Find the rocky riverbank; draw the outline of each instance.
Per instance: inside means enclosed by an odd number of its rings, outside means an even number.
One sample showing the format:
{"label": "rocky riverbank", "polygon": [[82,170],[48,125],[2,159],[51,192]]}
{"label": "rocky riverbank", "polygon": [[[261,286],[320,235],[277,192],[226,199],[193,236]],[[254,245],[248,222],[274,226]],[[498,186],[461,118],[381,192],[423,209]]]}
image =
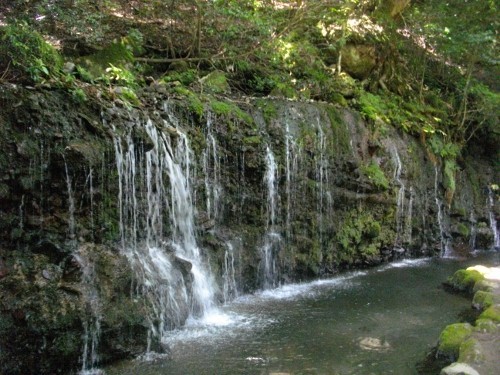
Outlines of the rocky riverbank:
{"label": "rocky riverbank", "polygon": [[499,367],[498,359],[500,355],[500,267],[473,266],[466,269],[457,271],[449,280],[447,284],[456,291],[463,292],[473,296],[472,304],[473,308],[478,310],[480,314],[473,325],[466,323],[458,323],[447,326],[440,335],[437,352],[437,356],[451,360],[452,364],[442,369],[441,375],[452,375],[456,374],[471,375],[493,375],[498,373]]}

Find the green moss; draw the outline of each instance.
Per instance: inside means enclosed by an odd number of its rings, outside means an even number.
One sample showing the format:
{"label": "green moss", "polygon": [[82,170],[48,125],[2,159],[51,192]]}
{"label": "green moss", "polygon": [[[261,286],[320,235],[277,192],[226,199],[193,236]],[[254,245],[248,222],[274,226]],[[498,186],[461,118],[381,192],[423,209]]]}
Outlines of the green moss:
{"label": "green moss", "polygon": [[278,113],[277,109],[275,105],[272,101],[260,99],[256,101],[257,108],[258,107],[262,112],[262,114],[266,123],[269,124],[272,120],[276,118]]}
{"label": "green moss", "polygon": [[459,349],[459,355],[458,362],[465,363],[478,363],[484,359],[484,355],[482,352],[482,348],[480,344],[477,340],[473,338],[469,338],[462,342]]}
{"label": "green moss", "polygon": [[9,195],[9,189],[8,185],[1,183],[0,184],[0,199],[4,199],[8,197]]}
{"label": "green moss", "polygon": [[68,356],[73,355],[81,350],[82,343],[81,341],[81,337],[73,332],[60,332],[54,340],[53,344],[57,352],[64,356]]}
{"label": "green moss", "polygon": [[204,106],[199,96],[192,91],[182,86],[178,86],[174,88],[174,92],[182,96],[186,97],[188,104],[188,108],[193,112],[199,117],[201,118],[204,112]]}
{"label": "green moss", "polygon": [[478,281],[474,284],[473,291],[474,293],[478,291],[492,292],[495,287],[496,283],[492,281],[484,279]]}
{"label": "green moss", "polygon": [[236,120],[242,121],[248,124],[253,124],[253,119],[248,113],[244,111],[235,104],[234,103],[225,101],[226,102],[216,100],[210,97],[210,105],[211,109],[215,114]]}
{"label": "green moss", "polygon": [[87,78],[91,78],[95,80],[106,75],[106,71],[111,65],[120,68],[124,68],[125,65],[133,61],[133,52],[128,44],[123,39],[119,41],[115,41],[105,48],[92,55],[80,58],[78,62],[80,66],[84,69]]}
{"label": "green moss", "polygon": [[493,305],[493,293],[479,290],[475,293],[473,298],[472,305],[476,308],[480,310],[482,310],[489,307]]}
{"label": "green moss", "polygon": [[60,75],[60,70],[62,66],[62,58],[54,47],[50,44],[46,42],[42,36],[25,22],[17,22],[0,28],[0,60],[5,61],[11,69],[20,74],[29,76],[33,81],[37,82],[55,75]]}
{"label": "green moss", "polygon": [[338,157],[340,153],[341,154],[350,154],[351,147],[350,142],[350,135],[347,127],[338,110],[330,105],[324,106],[330,122],[332,133],[332,139],[334,140],[335,144],[334,150],[335,154],[334,156]]}
{"label": "green moss", "polygon": [[310,273],[317,276],[320,272],[320,266],[323,260],[323,256],[319,242],[316,240],[311,241],[308,247],[301,249],[307,251],[295,254],[295,260],[298,266],[306,270]]}
{"label": "green moss", "polygon": [[256,136],[252,136],[243,138],[243,144],[246,145],[257,146],[261,144],[262,142],[262,137],[258,135],[254,135]]}
{"label": "green moss", "polygon": [[467,216],[467,212],[465,208],[463,207],[453,207],[452,215],[453,214],[455,216],[465,217]]}
{"label": "green moss", "polygon": [[226,76],[224,72],[220,71],[213,71],[201,79],[200,78],[200,82],[203,86],[203,91],[209,93],[218,94],[229,93],[230,91],[229,85]]}
{"label": "green moss", "polygon": [[226,116],[230,114],[233,110],[233,106],[232,105],[225,102],[217,101],[218,100],[214,100],[210,102],[210,104],[211,108],[214,113],[218,115],[222,115]]}
{"label": "green moss", "polygon": [[389,182],[384,173],[376,162],[372,161],[367,165],[361,166],[361,170],[374,185],[386,191],[389,187]]}
{"label": "green moss", "polygon": [[182,85],[187,86],[191,85],[192,83],[196,81],[198,77],[198,73],[196,69],[187,69],[183,71],[177,71],[169,72],[164,76],[160,80],[160,82],[168,83],[175,82],[180,82]]}
{"label": "green moss", "polygon": [[369,262],[379,255],[379,250],[382,246],[386,245],[388,240],[392,242],[392,237],[385,232],[382,225],[369,213],[364,212],[360,210],[352,210],[347,214],[338,231],[335,237],[336,242],[338,245],[338,251],[336,255],[337,261],[341,263],[353,263],[360,260]]}
{"label": "green moss", "polygon": [[442,332],[439,338],[438,351],[439,355],[453,359],[458,358],[461,344],[471,336],[472,332],[472,326],[468,323],[455,323],[447,326]]}
{"label": "green moss", "polygon": [[500,323],[500,305],[493,305],[495,306],[491,306],[484,311],[483,312],[479,317],[479,319],[487,319],[492,321],[496,323]]}
{"label": "green moss", "polygon": [[476,270],[466,270],[462,269],[455,272],[453,276],[448,279],[448,284],[457,290],[470,293],[473,290],[475,283],[483,279],[485,277],[481,273]]}
{"label": "green moss", "polygon": [[463,223],[459,223],[457,226],[457,230],[460,234],[462,237],[467,238],[470,236],[470,231],[468,227],[464,224]]}
{"label": "green moss", "polygon": [[494,333],[498,332],[499,330],[499,326],[489,319],[477,319],[475,323],[475,325],[474,330],[479,332]]}
{"label": "green moss", "polygon": [[347,107],[348,105],[348,103],[344,96],[339,93],[332,93],[330,97],[330,101],[331,103],[335,103],[343,107]]}

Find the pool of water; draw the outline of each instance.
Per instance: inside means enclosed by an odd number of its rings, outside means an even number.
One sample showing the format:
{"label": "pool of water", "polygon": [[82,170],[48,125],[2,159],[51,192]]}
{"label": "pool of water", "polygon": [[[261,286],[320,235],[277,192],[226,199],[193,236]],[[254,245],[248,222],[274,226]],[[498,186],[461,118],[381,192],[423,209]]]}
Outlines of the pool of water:
{"label": "pool of water", "polygon": [[347,273],[334,278],[302,284],[292,284],[276,289],[242,297],[214,312],[203,320],[190,322],[185,329],[173,333],[168,341],[171,351],[168,357],[149,361],[139,360],[127,361],[106,369],[107,375],[130,374],[157,375],[240,374],[417,374],[416,363],[422,360],[435,343],[442,329],[447,325],[458,320],[458,315],[470,306],[470,300],[444,291],[440,284],[457,269],[475,263],[499,265],[499,253],[487,253],[465,262],[451,259],[430,259],[402,261],[367,271]]}

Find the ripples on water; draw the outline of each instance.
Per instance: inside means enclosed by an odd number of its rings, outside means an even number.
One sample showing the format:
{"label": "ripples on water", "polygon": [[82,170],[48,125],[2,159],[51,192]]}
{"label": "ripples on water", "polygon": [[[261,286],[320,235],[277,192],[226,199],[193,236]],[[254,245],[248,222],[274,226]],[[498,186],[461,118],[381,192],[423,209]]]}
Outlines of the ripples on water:
{"label": "ripples on water", "polygon": [[[457,269],[467,265],[454,260],[419,259],[396,262],[367,271],[350,272],[337,277],[305,283],[290,284],[278,288],[240,297],[222,308],[210,310],[202,320],[190,320],[184,329],[172,332],[166,339],[171,352],[168,358],[148,362],[130,361],[108,369],[106,374],[142,374],[146,375],[173,374],[310,374],[416,374],[415,365],[435,343],[440,332],[447,324],[456,321],[459,313],[470,306],[470,300],[442,291],[441,283]],[[498,264],[497,255],[489,258],[488,262]]]}

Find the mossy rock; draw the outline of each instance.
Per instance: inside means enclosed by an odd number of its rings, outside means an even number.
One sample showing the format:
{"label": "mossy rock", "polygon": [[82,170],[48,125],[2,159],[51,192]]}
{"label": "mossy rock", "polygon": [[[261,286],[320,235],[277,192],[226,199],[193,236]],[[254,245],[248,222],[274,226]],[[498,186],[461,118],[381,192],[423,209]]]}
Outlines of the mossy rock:
{"label": "mossy rock", "polygon": [[499,326],[489,319],[476,319],[474,330],[477,332],[491,333],[495,333],[499,331]]}
{"label": "mossy rock", "polygon": [[389,181],[380,167],[376,162],[372,161],[367,165],[361,167],[361,170],[366,177],[378,188],[385,191],[389,188]]}
{"label": "mossy rock", "polygon": [[473,307],[479,310],[483,310],[488,308],[493,305],[494,301],[494,294],[490,292],[480,290],[476,292],[473,299],[472,304]]}
{"label": "mossy rock", "polygon": [[454,360],[458,357],[461,344],[470,337],[473,331],[473,327],[468,323],[455,323],[447,326],[442,332],[439,338],[438,351],[438,355],[449,359]]}
{"label": "mossy rock", "polygon": [[458,291],[466,292],[471,293],[476,283],[484,279],[484,277],[479,271],[472,269],[468,269],[466,270],[462,269],[455,272],[453,276],[448,279],[448,284]]}
{"label": "mossy rock", "polygon": [[462,342],[462,344],[460,345],[458,362],[471,363],[477,363],[481,362],[484,358],[483,350],[480,343],[472,337]]}
{"label": "mossy rock", "polygon": [[253,146],[257,146],[261,144],[262,142],[262,137],[258,135],[254,135],[256,136],[252,136],[243,138],[243,143],[244,145]]}
{"label": "mossy rock", "polygon": [[127,44],[122,41],[116,41],[107,47],[95,53],[95,54],[80,58],[79,65],[85,70],[78,70],[90,76],[86,78],[94,80],[106,74],[106,69],[110,67],[110,64],[117,67],[121,67],[133,61],[133,55]]}
{"label": "mossy rock", "polygon": [[484,311],[479,317],[479,319],[487,319],[492,321],[499,325],[500,321],[500,305],[493,305],[495,306],[491,306]]}
{"label": "mossy rock", "polygon": [[214,94],[226,94],[231,92],[225,73],[221,71],[214,71],[199,80],[203,85],[203,91]]}
{"label": "mossy rock", "polygon": [[490,280],[482,279],[475,283],[474,287],[473,288],[473,292],[475,293],[479,291],[491,292],[495,289],[496,285],[496,283],[495,282]]}

